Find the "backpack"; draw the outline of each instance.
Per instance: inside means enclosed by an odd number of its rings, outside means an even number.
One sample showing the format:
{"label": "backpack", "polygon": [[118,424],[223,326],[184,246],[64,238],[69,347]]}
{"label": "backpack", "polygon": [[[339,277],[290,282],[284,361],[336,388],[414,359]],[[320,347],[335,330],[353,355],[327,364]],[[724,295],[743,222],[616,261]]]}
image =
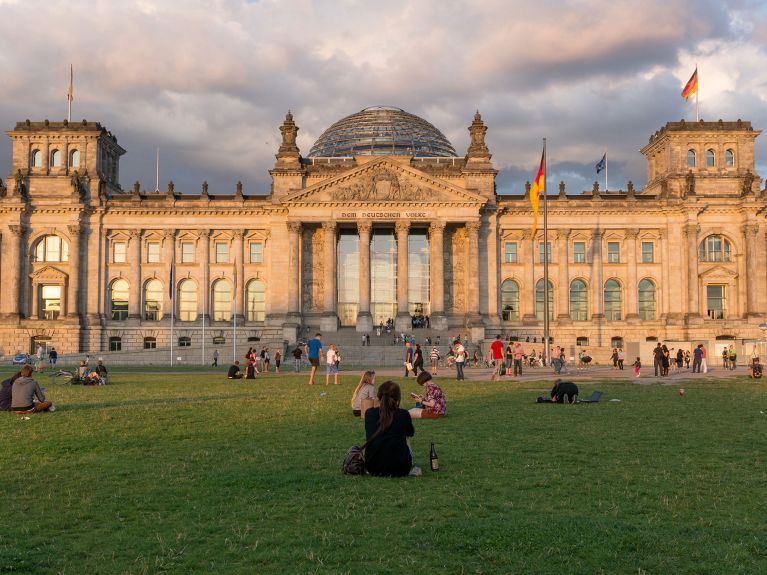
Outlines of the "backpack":
{"label": "backpack", "polygon": [[365,471],[365,463],[363,451],[358,445],[353,445],[347,452],[342,465],[342,472],[346,475],[364,475]]}

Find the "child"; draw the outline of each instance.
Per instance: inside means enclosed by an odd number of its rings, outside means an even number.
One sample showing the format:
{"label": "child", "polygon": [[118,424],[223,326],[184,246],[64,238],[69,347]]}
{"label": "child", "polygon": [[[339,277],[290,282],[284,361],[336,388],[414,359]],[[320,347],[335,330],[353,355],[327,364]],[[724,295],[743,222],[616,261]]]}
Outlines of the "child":
{"label": "child", "polygon": [[641,366],[641,362],[639,357],[637,357],[636,360],[633,365],[634,366],[635,374],[636,377],[640,377]]}

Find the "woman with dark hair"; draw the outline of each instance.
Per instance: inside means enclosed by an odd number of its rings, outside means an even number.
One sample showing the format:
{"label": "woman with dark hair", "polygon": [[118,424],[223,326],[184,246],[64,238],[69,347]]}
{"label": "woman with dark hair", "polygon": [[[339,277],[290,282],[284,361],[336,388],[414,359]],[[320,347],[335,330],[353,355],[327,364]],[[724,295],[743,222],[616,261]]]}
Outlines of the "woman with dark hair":
{"label": "woman with dark hair", "polygon": [[662,364],[661,376],[668,376],[669,372],[670,362],[670,351],[668,347],[663,343],[662,348]]}
{"label": "woman with dark hair", "polygon": [[409,410],[409,412],[412,418],[427,419],[437,419],[445,416],[446,410],[446,403],[443,391],[437,384],[433,382],[432,377],[428,372],[422,372],[417,378],[417,383],[425,387],[425,392],[423,395],[419,394],[411,394],[412,397],[423,405],[423,407],[415,407]]}
{"label": "woman with dark hair", "polygon": [[365,450],[365,466],[370,475],[379,476],[398,477],[410,475],[421,475],[420,468],[413,466],[412,453],[408,444],[408,438],[413,436],[415,432],[410,414],[405,410],[400,408],[401,392],[399,385],[392,381],[385,381],[378,389],[377,396],[381,406],[368,409],[365,413],[365,429],[368,443]]}

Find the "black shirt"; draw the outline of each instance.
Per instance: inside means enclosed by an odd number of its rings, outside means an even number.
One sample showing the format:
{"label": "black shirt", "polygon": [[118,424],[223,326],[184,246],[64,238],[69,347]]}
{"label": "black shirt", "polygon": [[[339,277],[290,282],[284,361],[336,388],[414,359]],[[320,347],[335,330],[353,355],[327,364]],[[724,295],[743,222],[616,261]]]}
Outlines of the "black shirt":
{"label": "black shirt", "polygon": [[233,365],[229,368],[228,373],[228,378],[232,378],[236,376],[240,371],[240,370],[239,366],[235,365]]}
{"label": "black shirt", "polygon": [[[405,438],[413,436],[415,432],[410,414],[407,410],[398,408],[391,426],[368,445],[365,451],[366,468],[371,475],[382,476],[407,476],[412,466],[412,456]],[[380,416],[380,408],[369,408],[365,413],[365,424],[366,436],[369,440],[378,429]]]}
{"label": "black shirt", "polygon": [[423,363],[423,353],[421,349],[420,348],[416,348],[415,353],[415,362],[418,363]]}
{"label": "black shirt", "polygon": [[550,396],[558,403],[564,403],[564,395],[568,395],[572,400],[573,396],[580,394],[576,384],[572,382],[563,381],[558,383],[552,388]]}

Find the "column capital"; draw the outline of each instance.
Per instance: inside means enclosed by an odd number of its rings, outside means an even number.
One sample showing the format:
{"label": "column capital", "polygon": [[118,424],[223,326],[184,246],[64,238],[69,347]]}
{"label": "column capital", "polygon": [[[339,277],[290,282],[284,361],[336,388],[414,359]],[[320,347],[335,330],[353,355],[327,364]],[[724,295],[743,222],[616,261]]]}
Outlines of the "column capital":
{"label": "column capital", "polygon": [[410,227],[410,222],[406,221],[397,221],[395,224],[395,230],[397,235],[408,234]]}
{"label": "column capital", "polygon": [[465,223],[465,226],[467,230],[467,232],[474,234],[474,233],[478,233],[481,226],[481,222],[477,220],[470,220]]}
{"label": "column capital", "polygon": [[755,239],[759,232],[760,227],[758,223],[752,223],[748,223],[741,226],[741,231],[747,241]]}
{"label": "column capital", "polygon": [[625,235],[626,239],[636,239],[639,233],[639,229],[637,228],[627,228],[625,231]]}
{"label": "column capital", "polygon": [[211,233],[212,232],[208,229],[201,229],[203,230],[198,230],[198,234],[200,239],[206,239],[210,237]]}
{"label": "column capital", "polygon": [[142,230],[140,229],[131,229],[133,230],[129,230],[129,234],[132,239],[138,239],[140,238],[142,234]]}
{"label": "column capital", "polygon": [[368,234],[371,232],[372,228],[372,223],[367,221],[361,221],[357,222],[357,229],[359,234],[364,233]]}
{"label": "column capital", "polygon": [[668,233],[667,229],[663,228],[657,230],[658,235],[660,240],[666,240],[668,237]]}
{"label": "column capital", "polygon": [[336,231],[337,227],[337,222],[333,221],[329,221],[327,222],[323,222],[322,225],[323,230],[327,232],[333,233]]}
{"label": "column capital", "polygon": [[244,230],[238,230],[233,230],[232,232],[234,240],[235,239],[239,240],[243,238],[244,236]]}
{"label": "column capital", "polygon": [[602,230],[593,230],[591,233],[592,240],[595,241],[601,241],[601,240],[604,235],[604,231]]}
{"label": "column capital", "polygon": [[444,232],[447,224],[441,220],[430,221],[429,228],[429,232]]}
{"label": "column capital", "polygon": [[290,221],[286,223],[287,229],[288,227],[289,232],[296,233],[300,233],[301,231],[302,226],[301,222]]}
{"label": "column capital", "polygon": [[79,224],[71,224],[66,226],[69,232],[73,238],[78,238],[82,234],[83,228],[84,227]]}
{"label": "column capital", "polygon": [[163,237],[166,239],[171,239],[175,238],[176,232],[176,230],[170,229],[165,229],[163,232]]}
{"label": "column capital", "polygon": [[20,237],[24,234],[25,230],[25,226],[17,224],[12,224],[8,226],[8,227],[12,235],[16,237]]}
{"label": "column capital", "polygon": [[560,229],[556,229],[557,239],[562,239],[566,241],[570,239],[569,238],[572,232],[572,230],[568,228],[564,228]]}

